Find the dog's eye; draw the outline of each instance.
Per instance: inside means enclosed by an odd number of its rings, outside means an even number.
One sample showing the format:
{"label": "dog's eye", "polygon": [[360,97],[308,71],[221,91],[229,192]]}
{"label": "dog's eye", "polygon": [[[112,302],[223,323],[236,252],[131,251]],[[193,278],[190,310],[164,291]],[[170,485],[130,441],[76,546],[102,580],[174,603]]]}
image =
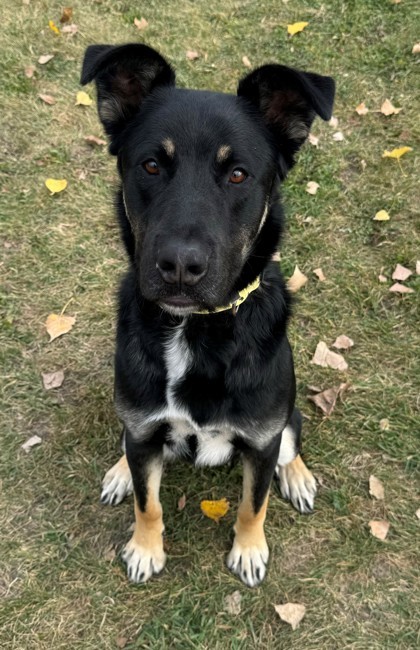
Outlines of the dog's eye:
{"label": "dog's eye", "polygon": [[152,159],[150,159],[143,163],[143,166],[147,173],[151,175],[157,175],[161,172],[159,172],[159,167],[156,161]]}
{"label": "dog's eye", "polygon": [[237,168],[232,171],[232,172],[229,178],[229,182],[236,184],[242,183],[247,177],[247,173],[242,169],[241,168]]}

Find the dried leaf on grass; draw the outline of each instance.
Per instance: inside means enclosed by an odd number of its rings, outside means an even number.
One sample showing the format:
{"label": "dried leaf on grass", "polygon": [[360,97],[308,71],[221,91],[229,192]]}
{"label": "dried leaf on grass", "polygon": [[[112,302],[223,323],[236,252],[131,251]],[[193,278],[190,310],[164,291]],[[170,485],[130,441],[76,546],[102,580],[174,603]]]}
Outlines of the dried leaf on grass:
{"label": "dried leaf on grass", "polygon": [[386,431],[389,430],[390,426],[390,424],[389,419],[385,418],[384,418],[380,420],[379,425],[379,426],[382,431]]}
{"label": "dried leaf on grass", "polygon": [[292,24],[288,24],[287,27],[287,33],[291,36],[292,36],[304,30],[309,24],[310,23],[303,21],[299,21],[301,22],[296,22]]}
{"label": "dried leaf on grass", "polygon": [[347,370],[348,365],[343,356],[330,350],[324,341],[320,341],[317,346],[313,357],[311,363],[324,367],[328,367],[334,369],[342,371]]}
{"label": "dried leaf on grass", "polygon": [[63,335],[69,332],[72,328],[76,321],[76,318],[71,316],[67,316],[63,314],[53,314],[55,313],[49,315],[45,323],[46,329],[50,337],[50,342]]}
{"label": "dried leaf on grass", "polygon": [[54,55],[52,54],[45,54],[47,55],[42,55],[38,58],[38,62],[40,65],[44,65],[46,64],[54,58]]}
{"label": "dried leaf on grass", "polygon": [[45,180],[45,184],[47,188],[51,193],[51,195],[62,192],[62,191],[66,189],[67,185],[67,180],[63,179],[57,179],[49,178]]}
{"label": "dried leaf on grass", "polygon": [[229,509],[229,503],[226,498],[223,498],[219,500],[205,500],[201,501],[200,506],[202,513],[207,517],[217,522],[226,515]]}
{"label": "dried leaf on grass", "polygon": [[404,281],[408,279],[412,274],[412,271],[398,263],[395,268],[395,269],[392,274],[392,279],[395,280],[400,281]]}
{"label": "dried leaf on grass", "polygon": [[338,119],[334,116],[332,116],[329,121],[328,124],[333,128],[337,128],[338,124]]}
{"label": "dried leaf on grass", "polygon": [[415,512],[417,513],[415,513],[417,518],[420,519],[420,508]]}
{"label": "dried leaf on grass", "polygon": [[31,448],[42,443],[42,438],[37,435],[33,435],[22,444],[21,447],[26,453],[30,452]]}
{"label": "dried leaf on grass", "polygon": [[385,275],[381,274],[380,275],[379,273],[378,278],[381,283],[383,283],[387,282],[387,277]]}
{"label": "dried leaf on grass", "polygon": [[186,53],[186,57],[188,60],[193,61],[199,58],[200,56],[200,55],[197,51],[193,50],[187,50]]}
{"label": "dried leaf on grass", "polygon": [[297,603],[288,603],[280,605],[274,605],[274,609],[282,620],[287,623],[290,624],[293,630],[296,630],[306,613],[306,609],[305,605]]}
{"label": "dried leaf on grass", "polygon": [[319,137],[316,136],[311,133],[310,133],[308,137],[308,140],[310,144],[316,147],[318,147],[319,143]]}
{"label": "dried leaf on grass", "polygon": [[335,342],[331,345],[337,349],[343,349],[345,350],[350,348],[354,345],[354,341],[350,338],[347,336],[343,334],[343,335],[338,336],[335,341]]}
{"label": "dried leaf on grass", "polygon": [[370,530],[372,535],[376,538],[383,541],[387,537],[390,525],[388,521],[382,520],[371,520],[369,523]]}
{"label": "dried leaf on grass", "polygon": [[84,139],[88,144],[100,146],[104,146],[108,143],[104,140],[93,135],[89,135],[84,137]]}
{"label": "dried leaf on grass", "polygon": [[116,644],[117,648],[122,649],[124,649],[126,646],[129,640],[128,638],[123,636],[120,636],[116,638]]}
{"label": "dried leaf on grass", "polygon": [[420,275],[420,261],[416,261],[416,274],[419,275]]}
{"label": "dried leaf on grass", "polygon": [[182,511],[185,508],[186,504],[186,496],[184,493],[179,499],[177,505],[177,507],[178,511]]}
{"label": "dried leaf on grass", "polygon": [[142,30],[148,27],[148,21],[142,17],[140,18],[142,19],[134,18],[133,24],[136,26],[138,30]]}
{"label": "dried leaf on grass", "polygon": [[390,216],[388,212],[385,210],[380,210],[375,214],[374,219],[374,220],[379,221],[386,221],[390,220]]}
{"label": "dried leaf on grass", "polygon": [[297,265],[296,265],[292,276],[288,279],[287,284],[288,289],[292,292],[297,292],[301,288],[308,282],[308,278],[302,273]]}
{"label": "dried leaf on grass", "polygon": [[60,19],[60,23],[66,23],[70,21],[73,15],[73,9],[70,7],[67,7],[63,8],[62,13]]}
{"label": "dried leaf on grass", "polygon": [[385,100],[381,106],[380,112],[386,116],[397,114],[403,109],[394,107],[390,100],[386,99]]}
{"label": "dried leaf on grass", "polygon": [[340,131],[338,131],[334,133],[332,137],[334,141],[339,142],[344,141],[344,134]]}
{"label": "dried leaf on grass", "polygon": [[420,52],[420,42],[415,44],[414,44],[412,49],[412,53],[415,54],[419,54]]}
{"label": "dried leaf on grass", "polygon": [[397,282],[398,283],[393,284],[389,289],[390,292],[402,293],[403,294],[414,293],[414,290],[411,288],[401,284]]}
{"label": "dried leaf on grass", "polygon": [[[336,405],[337,399],[343,395],[343,394],[349,387],[349,383],[342,383],[338,386],[329,388],[314,395],[308,396],[308,399],[314,403],[326,416],[330,416]],[[311,390],[317,390],[317,387],[307,386]]]}
{"label": "dried leaf on grass", "polygon": [[24,72],[26,77],[29,78],[33,78],[34,74],[36,70],[35,66],[31,65],[29,65],[25,67]]}
{"label": "dried leaf on grass", "polygon": [[318,278],[321,282],[325,281],[326,279],[326,278],[321,267],[318,268],[313,270],[313,272]]}
{"label": "dried leaf on grass", "polygon": [[87,93],[83,91],[79,91],[76,96],[76,100],[75,105],[88,106],[92,105],[93,101]]}
{"label": "dried leaf on grass", "polygon": [[382,483],[378,478],[373,475],[369,476],[369,494],[375,498],[379,500],[384,500],[384,487]]}
{"label": "dried leaf on grass", "polygon": [[63,26],[61,31],[65,34],[70,34],[68,35],[74,36],[78,31],[78,27],[76,24],[72,23],[73,24],[65,25]]}
{"label": "dried leaf on grass", "polygon": [[309,181],[306,186],[306,190],[309,194],[314,195],[316,194],[320,186],[317,182],[313,181]]}
{"label": "dried leaf on grass", "polygon": [[42,373],[42,377],[43,385],[46,390],[49,390],[61,387],[63,383],[64,379],[64,370],[58,370],[58,371],[47,373]]}
{"label": "dried leaf on grass", "polygon": [[362,102],[355,108],[355,112],[359,115],[362,116],[368,113],[369,111],[364,102]]}
{"label": "dried leaf on grass", "polygon": [[382,156],[384,158],[393,158],[398,160],[404,155],[407,153],[412,151],[412,148],[408,146],[401,146],[403,147],[395,148],[391,151],[385,150]]}
{"label": "dried leaf on grass", "polygon": [[39,94],[38,97],[45,103],[49,105],[53,105],[56,103],[56,99],[52,96],[47,94]]}
{"label": "dried leaf on grass", "polygon": [[241,610],[241,594],[239,590],[238,590],[225,597],[224,601],[225,605],[224,609],[231,615],[236,615],[240,614]]}
{"label": "dried leaf on grass", "polygon": [[248,57],[246,55],[242,57],[242,62],[245,67],[250,68],[252,67],[252,65]]}

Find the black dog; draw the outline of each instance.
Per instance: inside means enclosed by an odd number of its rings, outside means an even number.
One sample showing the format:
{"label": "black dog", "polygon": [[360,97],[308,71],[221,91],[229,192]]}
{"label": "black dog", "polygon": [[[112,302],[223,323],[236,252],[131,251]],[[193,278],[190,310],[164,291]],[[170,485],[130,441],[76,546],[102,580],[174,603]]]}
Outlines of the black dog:
{"label": "black dog", "polygon": [[263,529],[270,483],[277,472],[283,495],[301,512],[312,511],[316,484],[300,457],[300,413],[294,408],[295,384],[292,354],[285,332],[291,303],[277,262],[270,261],[279,244],[283,218],[276,188],[294,163],[294,155],[307,137],[316,113],[326,121],[331,116],[334,94],[333,79],[276,65],[261,66],[240,81],[237,96],[176,88],[174,71],[156,51],[140,43],[119,46],[95,45],[86,50],[81,83],[97,82],[99,116],[110,139],[110,152],[117,156],[121,185],[117,205],[121,231],[129,259],[129,269],[120,289],[115,378],[115,401],[118,414],[125,426],[125,455],[104,477],[102,502],[116,504],[135,488],[135,532],[123,551],[130,580],[142,583],[163,569],[165,562],[162,537],[164,528],[159,490],[164,458],[183,458],[201,466],[227,463],[236,453],[242,455],[244,471],[243,494],[237,517],[233,547],[227,559],[228,567],[251,587],[264,579],[269,553]]}

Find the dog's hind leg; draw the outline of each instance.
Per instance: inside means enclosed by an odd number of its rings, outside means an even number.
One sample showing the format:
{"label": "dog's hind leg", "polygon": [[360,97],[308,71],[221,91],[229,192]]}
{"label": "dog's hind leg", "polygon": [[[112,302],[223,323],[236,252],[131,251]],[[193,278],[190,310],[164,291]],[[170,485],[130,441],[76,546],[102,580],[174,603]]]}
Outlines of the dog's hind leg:
{"label": "dog's hind leg", "polygon": [[314,500],[316,493],[316,483],[315,479],[304,463],[299,453],[300,449],[301,428],[302,420],[300,412],[295,408],[287,425],[282,433],[282,438],[279,455],[275,472],[275,477],[279,480],[280,491],[283,498],[290,501],[295,508],[304,515],[313,512]]}
{"label": "dog's hind leg", "polygon": [[119,460],[105,475],[102,484],[102,490],[100,499],[102,504],[115,506],[121,502],[125,497],[133,492],[133,484],[131,474],[125,453]]}

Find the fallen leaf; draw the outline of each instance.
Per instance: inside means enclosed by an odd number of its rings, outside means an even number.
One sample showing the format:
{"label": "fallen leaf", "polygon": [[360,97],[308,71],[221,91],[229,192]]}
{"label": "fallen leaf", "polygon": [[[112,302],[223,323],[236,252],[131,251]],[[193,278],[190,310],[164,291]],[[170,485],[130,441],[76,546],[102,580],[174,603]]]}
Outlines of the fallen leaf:
{"label": "fallen leaf", "polygon": [[384,158],[392,158],[397,159],[399,160],[402,156],[411,151],[412,151],[412,148],[408,146],[401,146],[403,147],[396,148],[390,151],[386,150],[384,152],[382,156]]}
{"label": "fallen leaf", "polygon": [[226,498],[223,498],[219,500],[205,500],[201,501],[200,506],[202,513],[207,517],[217,522],[226,515],[229,509],[229,503]]}
{"label": "fallen leaf", "polygon": [[26,66],[24,70],[25,76],[28,78],[33,78],[34,74],[36,70],[35,66],[31,65],[27,66]]}
{"label": "fallen leaf", "polygon": [[86,180],[87,176],[87,172],[86,170],[82,170],[79,172],[78,179],[79,180]]}
{"label": "fallen leaf", "polygon": [[420,42],[415,44],[414,45],[412,49],[412,53],[415,54],[419,54],[420,52]]}
{"label": "fallen leaf", "polygon": [[250,68],[252,67],[252,65],[248,57],[246,55],[242,57],[242,62],[245,67]]}
{"label": "fallen leaf", "polygon": [[66,7],[62,9],[62,14],[60,18],[60,23],[66,23],[70,21],[73,15],[73,9],[70,7]]}
{"label": "fallen leaf", "polygon": [[49,105],[54,105],[56,102],[55,98],[53,96],[45,94],[39,94],[38,97],[45,103]]}
{"label": "fallen leaf", "polygon": [[69,34],[72,36],[74,36],[78,31],[78,27],[76,24],[72,23],[73,24],[65,25],[63,26],[61,31],[62,31],[63,34]]}
{"label": "fallen leaf", "polygon": [[319,137],[316,136],[311,133],[310,133],[308,137],[310,144],[316,147],[318,147],[319,143]]}
{"label": "fallen leaf", "polygon": [[22,444],[21,447],[26,453],[30,452],[31,448],[42,443],[42,438],[41,438],[37,435],[33,435]]}
{"label": "fallen leaf", "polygon": [[319,386],[313,385],[309,385],[307,386],[308,390],[309,390],[316,393],[322,392],[322,390]]}
{"label": "fallen leaf", "polygon": [[119,636],[116,640],[116,644],[119,649],[121,649],[125,648],[128,642],[128,638],[123,636]]}
{"label": "fallen leaf", "polygon": [[63,383],[64,379],[64,370],[58,370],[58,371],[47,373],[42,373],[42,377],[43,385],[46,390],[49,390],[61,387]]}
{"label": "fallen leaf", "polygon": [[50,337],[50,342],[63,335],[69,332],[72,328],[76,321],[76,318],[71,316],[67,316],[63,314],[53,314],[55,313],[49,315],[45,323],[46,329]]}
{"label": "fallen leaf", "polygon": [[[338,386],[332,387],[319,392],[317,394],[308,396],[308,399],[314,403],[326,416],[330,416],[334,409],[336,404],[337,399],[348,389],[349,385],[348,383],[342,383]],[[318,388],[314,386],[315,387],[307,387],[312,390]]]}
{"label": "fallen leaf", "polygon": [[321,267],[318,268],[313,270],[313,272],[318,278],[321,282],[325,281],[326,279],[326,278]]}
{"label": "fallen leaf", "polygon": [[288,24],[287,27],[287,33],[291,36],[292,36],[304,30],[309,24],[308,22],[300,21],[302,22],[297,22],[292,24]]}
{"label": "fallen leaf", "polygon": [[398,283],[393,284],[389,289],[390,292],[402,293],[406,293],[406,294],[410,293],[414,293],[414,290],[411,288],[401,284],[397,282]]}
{"label": "fallen leaf", "polygon": [[54,33],[58,35],[60,34],[60,30],[59,29],[52,20],[49,20],[49,21],[48,25],[50,30],[54,32]]}
{"label": "fallen leaf", "polygon": [[382,483],[378,478],[373,475],[369,476],[369,494],[378,500],[384,500],[384,487]]}
{"label": "fallen leaf", "polygon": [[332,137],[334,141],[341,142],[339,141],[344,141],[344,136],[342,132],[340,131],[338,131],[334,133]]}
{"label": "fallen leaf", "polygon": [[108,143],[106,141],[97,137],[93,135],[89,135],[84,138],[86,142],[92,145],[103,146],[104,146]]}
{"label": "fallen leaf", "polygon": [[355,109],[356,113],[361,116],[367,114],[369,111],[364,102],[361,102]]}
{"label": "fallen leaf", "polygon": [[335,341],[335,342],[331,345],[337,349],[343,349],[345,350],[350,348],[354,345],[354,341],[350,338],[347,336],[343,334],[343,335],[338,336]]}
{"label": "fallen leaf", "polygon": [[102,554],[102,558],[106,560],[107,561],[111,562],[115,559],[116,555],[116,551],[114,547],[114,545],[110,545]]}
{"label": "fallen leaf", "polygon": [[279,253],[278,251],[274,253],[271,258],[271,261],[280,262],[281,260],[280,251]]}
{"label": "fallen leaf", "polygon": [[387,282],[387,277],[382,274],[380,274],[379,273],[378,278],[381,283],[383,283]]}
{"label": "fallen leaf", "polygon": [[390,427],[390,423],[388,419],[386,418],[380,419],[379,426],[382,431],[388,431]]}
{"label": "fallen leaf", "polygon": [[372,535],[376,538],[382,540],[382,541],[386,539],[390,527],[389,522],[383,520],[371,520],[369,523],[370,530]]}
{"label": "fallen leaf", "polygon": [[225,605],[224,609],[231,615],[236,615],[240,614],[241,610],[241,594],[239,590],[238,590],[225,597],[224,601]]}
{"label": "fallen leaf", "polygon": [[178,511],[182,511],[185,507],[186,503],[186,496],[187,495],[183,494],[178,501],[177,506]]}
{"label": "fallen leaf", "polygon": [[362,158],[361,163],[362,169],[365,170],[367,165],[366,161],[363,159]]}
{"label": "fallen leaf", "polygon": [[320,186],[317,182],[313,181],[309,181],[306,186],[306,190],[309,194],[314,195],[316,194]]}
{"label": "fallen leaf", "polygon": [[375,214],[374,219],[374,220],[379,221],[386,221],[390,220],[390,216],[388,212],[385,210],[380,210]]}
{"label": "fallen leaf", "polygon": [[294,293],[298,291],[301,288],[308,282],[308,278],[302,273],[296,264],[293,274],[287,281],[287,286],[290,291]]}
{"label": "fallen leaf", "polygon": [[141,19],[134,18],[134,25],[138,28],[136,29],[142,30],[148,27],[148,21],[142,17],[141,18]]}
{"label": "fallen leaf", "polygon": [[334,116],[332,116],[329,121],[328,124],[333,128],[337,128],[338,124],[338,119]]}
{"label": "fallen leaf", "polygon": [[88,106],[92,105],[93,101],[86,92],[82,91],[79,91],[76,96],[76,105]]}
{"label": "fallen leaf", "polygon": [[303,604],[293,603],[287,603],[280,605],[274,605],[275,610],[281,619],[285,622],[291,625],[292,630],[296,630],[304,616],[306,612],[306,608]]}
{"label": "fallen leaf", "polygon": [[47,188],[51,193],[53,196],[53,194],[61,192],[66,189],[67,185],[68,185],[67,180],[63,179],[57,179],[50,178],[46,179],[45,184]]}
{"label": "fallen leaf", "polygon": [[311,363],[324,367],[328,367],[342,371],[346,370],[348,367],[348,365],[344,358],[339,354],[331,351],[328,347],[324,341],[320,341],[317,346],[313,357]]}
{"label": "fallen leaf", "polygon": [[417,518],[420,519],[420,508],[415,512],[417,513],[415,513]]}
{"label": "fallen leaf", "polygon": [[392,278],[393,280],[404,281],[408,279],[412,274],[412,271],[398,263],[395,268],[394,272],[392,274]]}
{"label": "fallen leaf", "polygon": [[48,54],[46,55],[41,55],[38,60],[38,63],[42,65],[46,64],[54,58],[54,55],[52,54]]}
{"label": "fallen leaf", "polygon": [[395,114],[397,114],[403,109],[394,107],[390,100],[387,99],[386,98],[381,106],[380,112],[386,116],[389,116]]}
{"label": "fallen leaf", "polygon": [[200,54],[196,51],[191,50],[187,50],[186,53],[186,58],[191,61],[193,61],[199,58],[200,56]]}

